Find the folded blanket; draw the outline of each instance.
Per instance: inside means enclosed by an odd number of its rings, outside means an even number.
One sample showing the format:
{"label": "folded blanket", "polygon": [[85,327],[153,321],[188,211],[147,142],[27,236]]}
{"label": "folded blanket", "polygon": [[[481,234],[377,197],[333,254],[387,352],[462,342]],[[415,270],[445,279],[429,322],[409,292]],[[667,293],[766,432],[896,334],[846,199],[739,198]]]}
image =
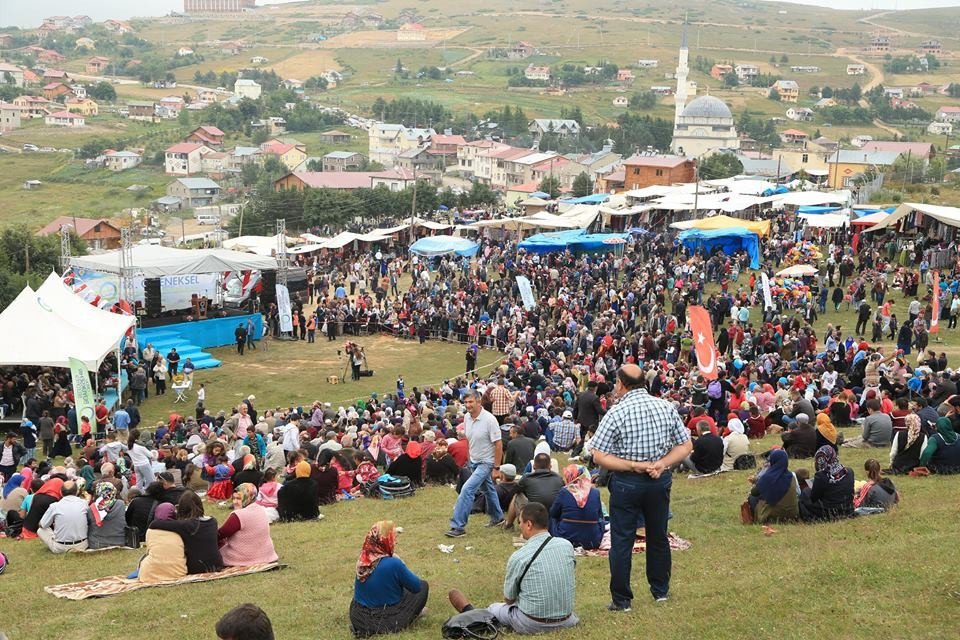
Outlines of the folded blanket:
{"label": "folded blanket", "polygon": [[76,553],[95,553],[112,550],[117,550],[121,549],[128,550],[135,550],[129,547],[121,545],[115,545],[93,549],[80,549],[72,548],[67,552]]}
{"label": "folded blanket", "polygon": [[110,576],[98,579],[44,587],[46,592],[56,597],[72,600],[80,600],[110,596],[146,588],[169,586],[216,580],[280,569],[288,566],[277,562],[243,567],[229,567],[219,572],[191,574],[177,580],[154,583],[144,583],[134,579],[129,579],[122,575]]}

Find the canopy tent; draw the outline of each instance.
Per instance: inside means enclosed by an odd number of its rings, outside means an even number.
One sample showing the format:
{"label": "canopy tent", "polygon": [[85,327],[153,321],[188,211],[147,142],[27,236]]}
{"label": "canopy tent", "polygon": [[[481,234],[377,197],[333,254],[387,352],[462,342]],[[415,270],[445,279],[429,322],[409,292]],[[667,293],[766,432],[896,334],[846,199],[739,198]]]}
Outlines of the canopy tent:
{"label": "canopy tent", "polygon": [[729,192],[738,194],[755,196],[768,195],[768,191],[772,192],[779,186],[771,182],[764,180],[735,178],[730,178],[706,181],[706,184],[716,187],[726,188]]}
{"label": "canopy tent", "polygon": [[530,194],[529,197],[534,197],[546,200],[551,200],[550,194],[542,191],[535,191]]}
{"label": "canopy tent", "polygon": [[884,221],[891,213],[882,210],[877,212],[868,214],[852,221],[852,225],[867,226],[874,225]]}
{"label": "canopy tent", "polygon": [[802,219],[806,226],[813,228],[840,228],[848,226],[850,222],[848,215],[841,213],[824,213],[820,214],[802,213],[798,217]]}
{"label": "canopy tent", "polygon": [[565,204],[602,204],[608,201],[611,197],[607,194],[601,193],[594,194],[575,198],[564,199],[560,201]]}
{"label": "canopy tent", "polygon": [[815,275],[818,271],[818,269],[809,265],[793,265],[776,273],[777,276],[782,277],[802,277]]}
{"label": "canopy tent", "polygon": [[606,233],[588,234],[582,228],[573,230],[536,234],[519,243],[517,247],[531,253],[538,254],[560,252],[567,250],[574,251],[614,251],[617,246],[625,244],[630,233]]}
{"label": "canopy tent", "polygon": [[304,241],[311,244],[321,244],[326,241],[330,239],[330,238],[318,236],[314,234],[310,233],[304,233],[299,236],[300,240]]}
{"label": "canopy tent", "polygon": [[687,248],[691,250],[702,250],[709,253],[720,248],[725,254],[730,255],[738,251],[746,251],[750,259],[750,269],[760,269],[760,257],[759,238],[757,234],[742,227],[732,227],[734,228],[710,230],[692,229],[681,232],[679,238],[680,242]]}
{"label": "canopy tent", "polygon": [[297,255],[315,252],[320,250],[324,248],[321,244],[306,244],[295,247],[289,248],[286,253],[293,255]]}
{"label": "canopy tent", "polygon": [[[223,241],[223,247],[230,250],[251,253],[262,256],[271,256],[276,254],[281,235],[278,234],[273,236],[241,236]],[[286,237],[284,241],[285,245],[293,245],[300,242],[299,238]]]}
{"label": "canopy tent", "polygon": [[[251,270],[277,270],[277,262],[275,258],[258,256],[251,254],[223,249],[202,249],[194,250],[170,248],[157,245],[136,245],[132,250],[132,275],[141,275],[147,278],[154,278],[166,276],[212,273]],[[74,257],[69,260],[72,267],[104,273],[121,274],[121,251],[117,250],[100,254]]]}
{"label": "canopy tent", "polygon": [[797,208],[797,214],[808,214],[813,215],[822,214],[826,214],[838,211],[842,208],[838,206],[801,206]]}
{"label": "canopy tent", "polygon": [[126,315],[109,312],[94,306],[85,301],[68,287],[56,273],[51,272],[40,288],[35,291],[44,303],[53,308],[79,326],[84,327],[98,327],[122,337],[132,327],[136,326],[136,318],[132,315]]}
{"label": "canopy tent", "polygon": [[708,211],[715,210],[729,213],[743,211],[752,207],[764,204],[764,199],[754,196],[731,193],[677,193],[652,202],[653,208],[674,211]]}
{"label": "canopy tent", "polygon": [[744,228],[761,236],[765,236],[770,233],[770,220],[757,221],[743,220],[724,215],[718,215],[700,219],[677,222],[670,224],[671,228],[686,230],[687,229],[699,229],[703,230],[737,228]]}
{"label": "canopy tent", "polygon": [[60,295],[53,292],[55,287],[47,286],[48,299],[27,286],[0,315],[0,366],[44,366],[68,368],[72,357],[82,360],[88,371],[97,371],[104,358],[117,349],[118,344],[135,320],[132,316],[117,316],[126,319],[123,324],[107,317],[117,315],[97,309],[77,299],[97,315],[91,315],[86,311],[81,313],[74,303],[68,304]]}
{"label": "canopy tent", "polygon": [[510,218],[503,218],[479,221],[470,226],[476,228],[496,228],[515,231],[538,228],[557,229],[586,229],[592,224],[600,214],[600,207],[595,205],[576,205],[558,215],[542,211],[530,216]]}
{"label": "canopy tent", "polygon": [[[413,224],[414,227],[421,227],[435,231],[446,231],[454,228],[454,224],[440,223],[418,217],[414,217]],[[370,236],[371,234],[383,236],[388,236],[409,229],[411,225],[409,218],[399,225],[389,228],[375,229],[366,235]]]}
{"label": "canopy tent", "polygon": [[945,225],[953,227],[960,227],[960,208],[928,204],[910,203],[903,203],[893,213],[888,215],[884,220],[865,230],[865,232],[873,232],[893,226],[908,216],[915,213],[925,215]]}
{"label": "canopy tent", "polygon": [[321,248],[328,249],[340,249],[355,241],[370,243],[386,241],[390,240],[389,233],[390,229],[378,229],[365,234],[360,234],[347,231],[344,231],[320,244]]}
{"label": "canopy tent", "polygon": [[544,207],[550,203],[548,201],[541,198],[535,197],[528,197],[528,198],[520,202],[519,205],[525,207]]}
{"label": "canopy tent", "polygon": [[479,244],[464,238],[453,236],[438,235],[425,237],[420,239],[410,246],[410,251],[415,254],[430,257],[455,253],[460,256],[471,257],[479,251]]}
{"label": "canopy tent", "polygon": [[783,205],[796,207],[807,206],[839,205],[843,206],[849,204],[851,200],[851,193],[848,189],[831,192],[805,191],[792,192],[775,196],[771,196]]}

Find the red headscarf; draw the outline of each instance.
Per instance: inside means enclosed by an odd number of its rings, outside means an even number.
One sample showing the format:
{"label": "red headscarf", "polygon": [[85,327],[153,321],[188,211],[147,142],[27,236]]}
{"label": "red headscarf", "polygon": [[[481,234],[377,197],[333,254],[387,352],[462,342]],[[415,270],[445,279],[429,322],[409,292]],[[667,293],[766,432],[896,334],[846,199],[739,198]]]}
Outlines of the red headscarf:
{"label": "red headscarf", "polygon": [[379,521],[373,525],[364,540],[361,552],[356,565],[356,577],[362,583],[372,574],[380,560],[386,557],[393,557],[396,539],[395,524],[391,521]]}
{"label": "red headscarf", "polygon": [[37,495],[47,495],[59,500],[62,498],[62,489],[64,482],[61,478],[55,477],[47,480],[37,492]]}

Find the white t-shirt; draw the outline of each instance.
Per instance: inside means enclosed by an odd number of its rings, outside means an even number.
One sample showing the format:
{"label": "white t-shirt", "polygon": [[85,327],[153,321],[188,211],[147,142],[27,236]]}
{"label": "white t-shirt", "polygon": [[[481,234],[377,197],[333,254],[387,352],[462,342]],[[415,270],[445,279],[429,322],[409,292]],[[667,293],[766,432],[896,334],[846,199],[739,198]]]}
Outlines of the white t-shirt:
{"label": "white t-shirt", "polygon": [[495,416],[482,408],[480,414],[474,419],[468,412],[465,416],[464,422],[468,445],[470,461],[477,463],[488,463],[493,464],[495,460],[495,443],[501,440],[501,430]]}

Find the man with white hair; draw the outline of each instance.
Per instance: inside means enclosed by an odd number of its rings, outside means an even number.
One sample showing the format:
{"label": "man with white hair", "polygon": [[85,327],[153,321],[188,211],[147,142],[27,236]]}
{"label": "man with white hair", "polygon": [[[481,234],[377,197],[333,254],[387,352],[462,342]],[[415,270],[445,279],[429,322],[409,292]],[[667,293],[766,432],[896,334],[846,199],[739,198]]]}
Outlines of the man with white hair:
{"label": "man with white hair", "polygon": [[800,459],[813,457],[817,449],[817,432],[811,424],[809,415],[805,413],[800,413],[795,416],[795,422],[790,429],[782,434],[783,448],[791,459]]}

